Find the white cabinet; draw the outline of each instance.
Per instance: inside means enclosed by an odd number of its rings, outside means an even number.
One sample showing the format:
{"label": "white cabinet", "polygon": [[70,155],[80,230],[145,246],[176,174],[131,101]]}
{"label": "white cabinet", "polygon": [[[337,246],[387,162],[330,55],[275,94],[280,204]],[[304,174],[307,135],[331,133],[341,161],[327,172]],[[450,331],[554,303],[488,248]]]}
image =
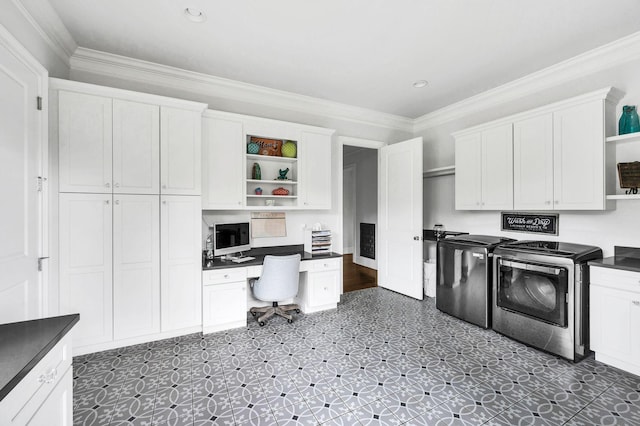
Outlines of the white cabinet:
{"label": "white cabinet", "polygon": [[113,304],[114,340],[156,333],[160,332],[160,228],[159,195],[114,195],[113,218]]}
{"label": "white cabinet", "polygon": [[59,242],[60,260],[60,314],[80,313],[81,319],[75,329],[75,343],[79,346],[88,345],[111,341],[113,337],[112,268],[112,194],[76,194],[60,194]]}
{"label": "white cabinet", "polygon": [[161,195],[160,218],[161,252],[161,331],[167,331],[187,328],[201,325],[202,316],[201,293],[201,204],[200,197],[186,196],[171,196]]}
{"label": "white cabinet", "polygon": [[202,205],[203,209],[238,209],[243,206],[244,196],[243,184],[245,179],[244,172],[244,163],[243,122],[239,120],[219,118],[211,115],[207,111],[203,119],[203,163],[202,167],[203,181],[203,196]]}
{"label": "white cabinet", "polygon": [[552,209],[554,199],[553,194],[554,178],[553,165],[553,113],[547,113],[514,122],[514,204],[514,210],[547,210]]}
{"label": "white cabinet", "polygon": [[342,258],[329,258],[309,261],[304,261],[304,268],[307,274],[302,274],[299,286],[299,290],[294,302],[299,304],[302,311],[306,313],[310,313],[328,309],[336,309],[339,298],[341,286],[342,268]]}
{"label": "white cabinet", "polygon": [[233,328],[246,326],[247,314],[247,268],[230,268],[228,269],[220,269],[203,272],[203,299],[202,303],[203,317],[203,334]]}
{"label": "white cabinet", "polygon": [[72,393],[73,389],[71,359],[71,334],[69,333],[47,353],[15,387],[15,388],[0,401],[0,424],[8,426],[71,426],[73,422],[73,402]]}
{"label": "white cabinet", "polygon": [[59,96],[59,191],[67,192],[111,193],[112,175],[112,99],[103,97],[79,93],[60,91]]}
{"label": "white cabinet", "polygon": [[113,193],[143,194],[159,194],[159,154],[160,148],[159,109],[158,105],[153,105],[129,101],[113,99]]}
{"label": "white cabinet", "polygon": [[601,210],[605,208],[604,153],[604,103],[601,99],[571,106],[553,113],[554,163],[554,210]]}
{"label": "white cabinet", "polygon": [[463,210],[508,210],[513,209],[513,158],[512,127],[510,123],[466,134],[456,135],[455,148],[456,173],[455,178],[455,201],[456,209]]}
{"label": "white cabinet", "polygon": [[201,195],[201,164],[202,112],[171,107],[161,106],[161,193],[171,195]]}
{"label": "white cabinet", "polygon": [[332,152],[332,141],[331,134],[309,131],[305,130],[301,132],[299,147],[301,161],[299,173],[301,186],[299,196],[300,207],[307,209],[331,209],[332,170],[331,166]]}
{"label": "white cabinet", "polygon": [[640,272],[635,272],[590,266],[590,344],[597,360],[636,374],[640,375],[640,320]]}

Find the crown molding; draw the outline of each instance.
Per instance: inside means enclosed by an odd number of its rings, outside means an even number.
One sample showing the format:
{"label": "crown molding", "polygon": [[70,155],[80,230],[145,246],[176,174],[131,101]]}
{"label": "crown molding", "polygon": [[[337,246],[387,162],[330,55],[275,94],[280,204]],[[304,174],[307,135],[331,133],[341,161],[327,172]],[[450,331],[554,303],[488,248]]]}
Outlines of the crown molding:
{"label": "crown molding", "polygon": [[475,113],[513,101],[588,75],[635,60],[640,58],[640,31],[612,42],[505,84],[424,115],[415,119],[413,132],[416,133],[458,119],[463,116]]}
{"label": "crown molding", "polygon": [[136,59],[80,47],[78,47],[71,58],[70,65],[72,70],[113,77],[190,92],[261,105],[368,125],[405,131],[410,133],[413,129],[413,120],[408,118],[345,104],[241,82]]}
{"label": "crown molding", "polygon": [[78,48],[77,44],[56,12],[50,4],[48,0],[11,0],[20,12],[57,56],[68,66],[70,65],[70,59],[74,52]]}

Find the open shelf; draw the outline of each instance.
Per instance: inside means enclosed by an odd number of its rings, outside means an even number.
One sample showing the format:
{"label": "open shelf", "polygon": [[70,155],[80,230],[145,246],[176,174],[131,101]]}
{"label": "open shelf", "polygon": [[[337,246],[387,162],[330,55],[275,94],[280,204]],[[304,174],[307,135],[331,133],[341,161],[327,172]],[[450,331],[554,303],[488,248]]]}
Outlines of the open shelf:
{"label": "open shelf", "polygon": [[635,133],[631,133],[622,135],[608,137],[606,138],[606,142],[612,143],[630,141],[628,142],[635,141],[640,141],[640,132],[633,132]]}
{"label": "open shelf", "polygon": [[293,199],[298,197],[295,195],[268,195],[262,194],[264,195],[248,195],[245,197],[250,198],[260,198],[279,199]]}
{"label": "open shelf", "polygon": [[248,183],[267,184],[289,185],[296,185],[297,183],[296,181],[290,180],[263,180],[247,179]]}
{"label": "open shelf", "polygon": [[246,159],[256,161],[266,161],[284,163],[290,163],[292,164],[297,162],[299,160],[296,158],[285,157],[279,156],[273,156],[254,154],[246,154]]}
{"label": "open shelf", "polygon": [[611,200],[632,200],[637,199],[635,200],[640,200],[640,194],[628,194],[630,195],[624,194],[617,194],[615,195],[608,195],[607,194],[606,199]]}

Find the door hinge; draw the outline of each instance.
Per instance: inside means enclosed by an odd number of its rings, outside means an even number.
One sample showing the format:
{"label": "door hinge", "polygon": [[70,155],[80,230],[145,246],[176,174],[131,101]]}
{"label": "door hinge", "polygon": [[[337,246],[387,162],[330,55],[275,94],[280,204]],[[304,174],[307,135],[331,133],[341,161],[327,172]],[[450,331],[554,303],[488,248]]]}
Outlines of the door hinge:
{"label": "door hinge", "polygon": [[42,110],[42,100],[43,100],[41,96],[37,96],[37,110]]}
{"label": "door hinge", "polygon": [[48,257],[39,257],[37,263],[38,261],[38,266],[37,264],[38,270],[39,272],[43,270],[43,262],[44,260],[50,258]]}
{"label": "door hinge", "polygon": [[37,190],[38,192],[42,192],[43,188],[43,184],[47,179],[43,177],[39,176],[37,178]]}

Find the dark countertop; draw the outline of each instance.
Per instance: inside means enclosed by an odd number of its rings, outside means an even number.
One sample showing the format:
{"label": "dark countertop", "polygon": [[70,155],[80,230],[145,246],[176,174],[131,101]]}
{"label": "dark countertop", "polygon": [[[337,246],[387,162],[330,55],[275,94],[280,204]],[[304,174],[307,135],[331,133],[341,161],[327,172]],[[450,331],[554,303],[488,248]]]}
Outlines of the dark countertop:
{"label": "dark countertop", "polygon": [[68,315],[34,320],[5,324],[0,324],[0,400],[2,400],[33,368],[71,329],[79,320],[79,314]]}
{"label": "dark countertop", "polygon": [[589,265],[608,268],[631,271],[634,272],[640,272],[640,248],[630,247],[614,246],[614,256],[605,258],[601,260],[595,260],[588,262]]}
{"label": "dark countertop", "polygon": [[258,248],[251,249],[251,250],[242,254],[253,257],[256,259],[242,263],[237,263],[230,261],[224,261],[217,257],[212,261],[207,261],[203,260],[203,271],[227,268],[252,266],[257,265],[262,265],[265,255],[279,255],[281,256],[295,254],[301,254],[301,261],[308,260],[313,260],[331,258],[339,258],[343,255],[333,252],[328,254],[314,255],[304,251],[304,245],[291,245],[289,246],[282,246]]}

